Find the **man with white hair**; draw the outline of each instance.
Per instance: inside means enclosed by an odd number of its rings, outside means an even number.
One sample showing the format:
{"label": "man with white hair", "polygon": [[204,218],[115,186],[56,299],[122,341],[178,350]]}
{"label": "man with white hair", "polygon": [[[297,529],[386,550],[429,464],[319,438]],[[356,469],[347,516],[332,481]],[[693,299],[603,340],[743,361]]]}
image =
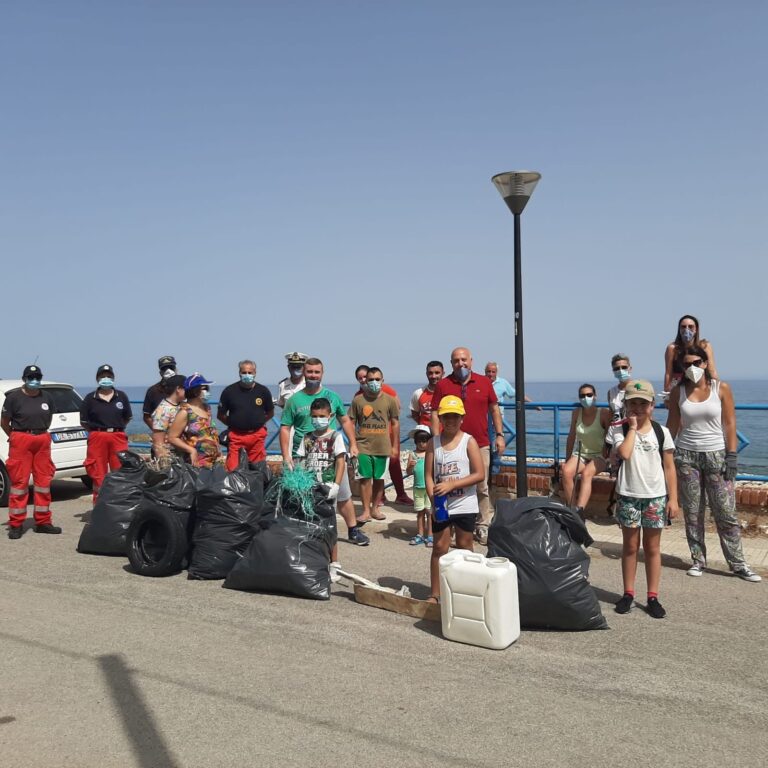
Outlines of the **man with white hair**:
{"label": "man with white hair", "polygon": [[267,433],[266,425],[275,413],[271,394],[267,388],[256,381],[256,365],[254,361],[246,359],[238,362],[239,381],[227,386],[221,394],[217,413],[217,418],[229,428],[227,465],[227,470],[231,471],[238,466],[240,448],[246,448],[249,462],[257,462],[266,460],[265,441]]}

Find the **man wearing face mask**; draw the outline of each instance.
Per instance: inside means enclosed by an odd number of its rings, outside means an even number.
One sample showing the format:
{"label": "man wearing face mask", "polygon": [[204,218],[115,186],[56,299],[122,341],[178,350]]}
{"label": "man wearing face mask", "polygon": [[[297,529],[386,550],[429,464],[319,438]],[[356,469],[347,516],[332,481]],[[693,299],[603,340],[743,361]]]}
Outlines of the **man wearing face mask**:
{"label": "man wearing face mask", "polygon": [[282,409],[284,408],[286,403],[292,395],[304,388],[305,384],[304,373],[304,365],[308,356],[302,353],[297,352],[293,352],[285,356],[287,363],[289,373],[289,377],[282,379],[278,384],[278,397],[275,404]]}
{"label": "man wearing face mask", "polygon": [[624,400],[626,387],[631,377],[632,367],[628,356],[622,353],[616,353],[611,360],[611,364],[613,375],[618,384],[608,390],[607,398],[612,419],[612,424],[620,423],[623,418],[624,410]]}
{"label": "man wearing face mask", "polygon": [[55,470],[51,457],[51,439],[48,431],[54,411],[54,399],[42,388],[42,371],[37,365],[28,365],[23,372],[23,386],[8,392],[3,403],[0,419],[0,426],[9,438],[9,454],[6,466],[11,482],[9,501],[9,515],[8,538],[19,539],[23,534],[23,526],[27,513],[30,473],[34,484],[34,509],[35,531],[39,533],[60,534],[62,528],[52,525],[50,506],[51,501],[50,486]]}
{"label": "man wearing face mask", "polygon": [[132,411],[128,397],[124,392],[115,388],[115,373],[110,365],[106,364],[99,367],[96,373],[97,389],[86,395],[81,406],[80,417],[82,426],[88,430],[88,444],[85,468],[93,483],[93,503],[96,503],[100,488],[108,471],[117,469],[122,465],[116,453],[129,449],[125,429],[132,417]]}
{"label": "man wearing face mask", "polygon": [[158,364],[160,380],[148,388],[145,395],[142,412],[144,422],[151,431],[153,427],[152,417],[156,409],[160,404],[165,396],[163,385],[170,377],[177,375],[177,365],[175,357],[168,355],[159,358]]}
{"label": "man wearing face mask", "polygon": [[246,449],[249,462],[260,462],[266,460],[265,441],[267,433],[266,425],[275,413],[271,394],[267,388],[256,381],[256,363],[251,360],[241,360],[238,366],[239,381],[226,387],[221,394],[217,414],[217,418],[228,427],[228,443],[227,468],[230,472],[238,466],[240,448]]}
{"label": "man wearing face mask", "polygon": [[362,393],[354,397],[348,413],[356,428],[358,451],[358,468],[363,509],[359,522],[366,522],[371,519],[382,520],[387,516],[376,513],[374,501],[384,493],[384,475],[391,459],[399,461],[400,455],[399,403],[396,399],[382,391],[383,373],[378,367],[370,367],[367,372],[366,383]]}
{"label": "man wearing face mask", "polygon": [[490,450],[489,420],[495,432],[495,450],[502,455],[505,448],[502,419],[496,394],[490,380],[486,377],[472,370],[472,357],[468,348],[455,348],[451,354],[452,373],[436,383],[432,402],[431,425],[433,434],[438,435],[441,431],[437,412],[442,398],[448,395],[457,396],[464,402],[465,414],[461,429],[474,438],[479,446],[484,466],[484,480],[477,484],[477,492],[479,511],[475,533],[475,539],[484,546],[487,542],[488,527],[492,517],[488,486],[488,479],[490,464]]}

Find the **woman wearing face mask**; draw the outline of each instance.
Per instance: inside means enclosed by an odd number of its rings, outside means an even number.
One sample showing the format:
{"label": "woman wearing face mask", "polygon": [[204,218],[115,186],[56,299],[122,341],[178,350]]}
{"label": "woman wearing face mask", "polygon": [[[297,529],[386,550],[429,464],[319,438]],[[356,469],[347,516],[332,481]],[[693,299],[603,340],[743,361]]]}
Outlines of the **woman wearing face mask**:
{"label": "woman wearing face mask", "polygon": [[727,383],[715,379],[710,370],[707,350],[701,345],[693,345],[685,350],[678,359],[679,366],[684,372],[682,381],[671,391],[668,401],[669,414],[667,425],[676,445],[674,457],[677,474],[679,499],[684,512],[687,539],[693,562],[687,575],[696,577],[701,576],[706,566],[706,551],[704,526],[706,501],[712,511],[724,556],[734,574],[747,581],[758,582],[762,579],[752,572],[744,560],[740,527],[735,514],[735,499],[734,482],[737,472],[737,439],[734,401],[731,389]]}
{"label": "woman wearing face mask", "polygon": [[665,353],[665,366],[664,389],[668,393],[674,385],[680,382],[684,373],[679,361],[685,352],[695,346],[703,348],[707,354],[709,361],[708,366],[711,379],[718,379],[713,352],[711,345],[706,339],[699,339],[699,320],[691,315],[685,315],[678,321],[678,331],[675,340],[667,346]]}
{"label": "woman wearing face mask", "polygon": [[610,423],[610,413],[605,409],[598,409],[596,405],[596,390],[593,385],[586,383],[579,388],[579,407],[573,411],[566,447],[566,460],[561,467],[561,480],[565,503],[573,505],[575,479],[581,472],[581,481],[576,506],[581,517],[591,495],[592,479],[596,473],[604,471],[607,465],[603,455],[606,433]]}
{"label": "woman wearing face mask", "polygon": [[182,452],[188,454],[190,464],[197,467],[212,467],[221,461],[217,430],[213,420],[210,407],[207,402],[210,396],[210,385],[215,382],[206,380],[202,374],[196,372],[187,378],[184,382],[186,400],[181,405],[178,413],[168,431],[168,442]]}
{"label": "woman wearing face mask", "polygon": [[82,403],[80,417],[82,426],[89,431],[86,460],[84,466],[93,483],[93,501],[95,505],[104,478],[109,471],[119,468],[121,464],[117,454],[128,449],[128,443],[125,429],[132,417],[132,411],[128,397],[124,392],[115,388],[115,373],[110,365],[105,364],[99,367],[96,374],[97,390],[86,395]]}

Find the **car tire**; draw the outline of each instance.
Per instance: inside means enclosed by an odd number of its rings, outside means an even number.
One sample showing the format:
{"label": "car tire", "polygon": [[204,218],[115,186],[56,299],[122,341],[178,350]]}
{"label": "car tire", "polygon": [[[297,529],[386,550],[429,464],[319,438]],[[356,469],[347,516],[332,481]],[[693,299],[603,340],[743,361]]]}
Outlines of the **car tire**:
{"label": "car tire", "polygon": [[90,476],[87,475],[80,477],[82,483],[88,491],[93,491],[93,480]]}
{"label": "car tire", "polygon": [[189,547],[187,530],[179,512],[169,508],[153,507],[140,510],[133,519],[127,533],[127,555],[132,568],[139,575],[154,577],[168,576],[181,572]]}
{"label": "car tire", "polygon": [[8,504],[10,489],[10,478],[4,464],[0,461],[0,506],[5,508]]}

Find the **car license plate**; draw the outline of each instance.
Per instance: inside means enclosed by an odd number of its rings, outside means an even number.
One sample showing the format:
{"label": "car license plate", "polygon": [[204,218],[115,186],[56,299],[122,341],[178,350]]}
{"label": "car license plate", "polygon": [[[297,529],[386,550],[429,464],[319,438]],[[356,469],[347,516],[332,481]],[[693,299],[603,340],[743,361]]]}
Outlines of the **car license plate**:
{"label": "car license plate", "polygon": [[88,436],[88,432],[84,430],[79,430],[66,432],[60,431],[51,433],[53,442],[57,443],[78,440],[85,440]]}

